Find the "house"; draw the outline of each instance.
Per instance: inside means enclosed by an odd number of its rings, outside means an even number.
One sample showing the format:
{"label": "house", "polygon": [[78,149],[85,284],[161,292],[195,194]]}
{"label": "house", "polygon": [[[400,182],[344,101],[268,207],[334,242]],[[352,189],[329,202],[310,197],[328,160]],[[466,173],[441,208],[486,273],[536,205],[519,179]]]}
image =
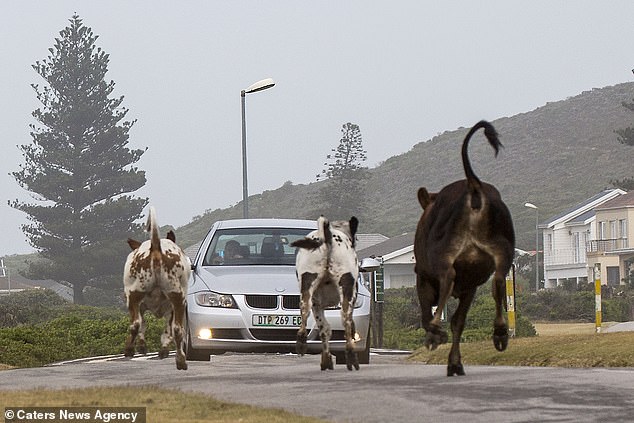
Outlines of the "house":
{"label": "house", "polygon": [[562,285],[567,281],[573,281],[578,284],[593,281],[586,254],[586,245],[591,245],[592,240],[602,239],[597,234],[596,223],[596,208],[618,197],[627,193],[620,189],[609,189],[601,192],[538,225],[543,232],[544,288],[552,288]]}
{"label": "house", "polygon": [[612,286],[623,284],[631,277],[634,270],[634,190],[612,199],[595,208],[596,215],[594,225],[594,232],[597,236],[588,242],[586,251],[588,264],[588,278],[594,278],[593,273],[595,265],[600,266],[601,284]]}
{"label": "house", "polygon": [[416,276],[414,272],[414,267],[415,261],[413,249],[414,233],[406,233],[401,235],[390,238],[369,247],[357,250],[357,254],[360,259],[371,257],[382,259],[384,274],[384,288],[414,287],[416,284]]}

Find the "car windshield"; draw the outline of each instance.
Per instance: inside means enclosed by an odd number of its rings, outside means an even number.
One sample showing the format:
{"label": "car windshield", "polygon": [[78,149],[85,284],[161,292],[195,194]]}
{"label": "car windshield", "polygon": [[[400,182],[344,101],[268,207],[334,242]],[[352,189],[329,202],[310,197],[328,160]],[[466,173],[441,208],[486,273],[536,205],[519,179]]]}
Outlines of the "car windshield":
{"label": "car windshield", "polygon": [[278,228],[238,228],[234,229],[224,229],[216,231],[203,260],[203,265],[210,266],[216,266],[267,265],[295,265],[296,248],[290,246],[291,243],[306,236],[312,230],[308,229]]}

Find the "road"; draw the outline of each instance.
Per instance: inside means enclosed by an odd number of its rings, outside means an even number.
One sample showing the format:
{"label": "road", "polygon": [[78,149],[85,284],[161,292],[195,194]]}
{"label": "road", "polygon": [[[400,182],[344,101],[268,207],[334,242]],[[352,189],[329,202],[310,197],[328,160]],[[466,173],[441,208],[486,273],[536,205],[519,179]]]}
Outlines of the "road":
{"label": "road", "polygon": [[344,366],[336,366],[334,371],[320,372],[318,356],[228,354],[212,357],[212,362],[189,362],[189,371],[176,371],[173,357],[163,360],[142,358],[124,359],[119,357],[76,362],[41,368],[0,371],[0,390],[28,389],[38,387],[57,388],[128,385],[151,385],[209,394],[219,399],[267,407],[282,408],[296,413],[318,417],[334,422],[399,423],[432,421],[453,422],[624,422],[634,420],[634,369],[577,369],[521,367],[465,366],[466,377],[445,377],[445,366],[408,363],[404,356],[372,355],[371,364],[362,367],[360,371],[348,372]]}

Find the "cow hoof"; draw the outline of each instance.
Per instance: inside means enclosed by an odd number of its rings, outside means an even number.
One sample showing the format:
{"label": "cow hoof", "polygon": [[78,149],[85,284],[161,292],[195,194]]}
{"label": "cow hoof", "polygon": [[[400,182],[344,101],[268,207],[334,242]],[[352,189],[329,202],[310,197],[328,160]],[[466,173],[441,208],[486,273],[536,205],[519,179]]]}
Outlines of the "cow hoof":
{"label": "cow hoof", "polygon": [[359,370],[359,366],[358,357],[357,353],[353,351],[346,351],[346,362],[347,368],[350,372],[354,366],[355,370]]}
{"label": "cow hoof", "polygon": [[508,331],[506,327],[501,328],[494,328],[493,342],[495,347],[499,352],[503,351],[507,348],[508,344]]}
{"label": "cow hoof", "polygon": [[138,352],[143,355],[146,355],[147,353],[147,348],[145,344],[138,346]]}
{"label": "cow hoof", "polygon": [[442,344],[447,343],[448,339],[447,332],[439,329],[427,331],[424,342],[425,347],[426,347],[430,350],[435,350],[438,346]]}
{"label": "cow hoof", "polygon": [[181,363],[181,361],[177,361],[176,364],[177,370],[187,370],[188,368],[187,362],[183,360]]}
{"label": "cow hoof", "polygon": [[167,358],[169,355],[169,351],[167,348],[163,347],[162,347],[159,352],[158,357],[161,359]]}
{"label": "cow hoof", "polygon": [[125,348],[124,355],[126,357],[133,357],[134,355],[134,348]]}
{"label": "cow hoof", "polygon": [[447,370],[447,376],[450,377],[456,375],[460,376],[464,376],[465,374],[464,369],[462,364],[458,364],[453,364],[448,365]]}
{"label": "cow hoof", "polygon": [[334,368],[331,354],[327,352],[322,352],[321,359],[321,369],[322,371],[327,370],[333,370]]}
{"label": "cow hoof", "polygon": [[306,354],[307,350],[307,337],[305,333],[303,334],[299,334],[298,332],[296,346],[296,351],[298,355],[302,356]]}

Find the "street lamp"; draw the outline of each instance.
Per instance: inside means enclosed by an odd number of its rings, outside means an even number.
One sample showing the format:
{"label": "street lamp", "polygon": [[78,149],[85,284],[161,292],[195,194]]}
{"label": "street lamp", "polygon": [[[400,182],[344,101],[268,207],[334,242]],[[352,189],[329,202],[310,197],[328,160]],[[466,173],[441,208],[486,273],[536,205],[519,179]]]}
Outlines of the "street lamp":
{"label": "street lamp", "polygon": [[245,107],[245,94],[261,91],[272,87],[276,84],[270,77],[256,82],[247,88],[241,91],[242,130],[242,160],[243,182],[243,218],[248,218],[248,195],[247,172],[247,163],[246,140],[246,130]]}
{"label": "street lamp", "polygon": [[538,207],[533,204],[529,202],[525,202],[524,206],[535,210],[536,212],[536,235],[535,239],[536,249],[536,277],[535,279],[536,293],[539,289],[539,264],[538,251],[539,251],[538,247],[539,243],[538,230]]}

